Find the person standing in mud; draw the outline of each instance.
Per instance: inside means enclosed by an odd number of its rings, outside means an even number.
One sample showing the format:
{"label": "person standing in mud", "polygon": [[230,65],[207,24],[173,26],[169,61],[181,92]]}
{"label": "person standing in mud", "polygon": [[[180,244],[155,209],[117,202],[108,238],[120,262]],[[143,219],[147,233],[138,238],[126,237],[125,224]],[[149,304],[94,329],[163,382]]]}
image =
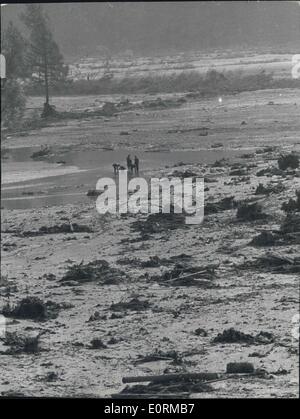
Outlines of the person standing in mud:
{"label": "person standing in mud", "polygon": [[132,162],[130,154],[127,156],[126,162],[127,160],[127,168],[129,173],[132,173]]}
{"label": "person standing in mud", "polygon": [[134,161],[135,173],[136,174],[140,173],[139,172],[139,160],[137,156],[135,155]]}

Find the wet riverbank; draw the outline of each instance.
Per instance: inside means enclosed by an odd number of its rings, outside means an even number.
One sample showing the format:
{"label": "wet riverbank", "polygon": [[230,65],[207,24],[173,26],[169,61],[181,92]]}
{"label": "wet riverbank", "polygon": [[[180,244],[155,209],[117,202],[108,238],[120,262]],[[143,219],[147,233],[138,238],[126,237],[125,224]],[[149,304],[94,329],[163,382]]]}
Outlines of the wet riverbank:
{"label": "wet riverbank", "polygon": [[69,151],[55,154],[42,161],[33,161],[30,156],[38,149],[33,147],[15,149],[7,151],[6,158],[2,164],[2,207],[9,209],[22,209],[65,204],[78,202],[88,202],[87,191],[95,188],[97,181],[100,177],[113,177],[113,171],[112,164],[116,162],[126,166],[126,155],[137,153],[140,160],[140,171],[139,176],[149,178],[153,170],[165,168],[171,168],[179,164],[203,164],[212,163],[218,160],[227,159],[232,162],[237,161],[242,154],[242,150],[226,149],[221,146],[214,149],[210,149],[148,152],[144,151],[133,151],[129,149],[107,150],[97,150]]}

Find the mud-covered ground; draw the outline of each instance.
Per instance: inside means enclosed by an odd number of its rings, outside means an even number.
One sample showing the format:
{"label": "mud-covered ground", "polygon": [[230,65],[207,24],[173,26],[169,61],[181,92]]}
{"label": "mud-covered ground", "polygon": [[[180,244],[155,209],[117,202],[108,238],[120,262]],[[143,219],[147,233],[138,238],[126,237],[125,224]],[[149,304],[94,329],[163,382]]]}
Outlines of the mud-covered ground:
{"label": "mud-covered ground", "polygon": [[[298,397],[298,341],[292,336],[293,320],[299,311],[299,274],[275,269],[267,263],[259,265],[259,257],[270,253],[293,260],[299,256],[299,242],[287,239],[283,245],[250,246],[251,240],[262,232],[279,230],[286,217],[280,206],[294,196],[300,185],[299,171],[256,175],[261,169],[276,165],[281,152],[300,151],[300,91],[286,89],[278,91],[260,91],[224,97],[221,104],[217,99],[193,100],[175,108],[120,113],[117,117],[65,122],[31,132],[25,136],[14,135],[3,143],[4,148],[49,145],[59,153],[60,147],[68,146],[77,150],[96,149],[108,144],[135,150],[166,146],[170,149],[210,149],[216,147],[241,151],[240,166],[232,167],[233,163],[224,161],[217,164],[189,164],[152,170],[155,175],[188,170],[206,179],[205,199],[208,204],[233,195],[235,201],[258,199],[266,217],[252,221],[238,220],[236,207],[205,215],[204,224],[187,226],[182,223],[173,223],[174,229],[166,228],[163,220],[147,232],[140,232],[147,224],[143,215],[102,216],[97,213],[94,202],[18,210],[2,209],[1,276],[0,292],[2,309],[6,303],[12,308],[27,296],[37,297],[48,304],[45,318],[33,320],[14,315],[6,316],[6,331],[21,336],[35,336],[41,332],[38,349],[35,353],[25,352],[0,340],[0,360],[1,368],[0,389],[2,395],[15,394],[30,396],[109,396],[123,389],[122,377],[170,372],[225,372],[227,362],[251,362],[262,374],[216,382],[210,392],[194,393],[190,397]],[[62,281],[69,267],[80,263],[85,264],[95,260],[105,260],[113,270],[106,282],[103,275],[83,283],[79,279]],[[266,331],[268,339],[228,343],[214,341],[218,334],[229,328],[254,336]],[[173,269],[177,262],[184,272],[193,267],[205,272],[193,283],[168,280],[164,273]],[[41,227],[61,226],[69,223],[86,227],[84,232],[49,233],[46,229],[35,235]],[[259,182],[273,189],[268,195],[254,195]],[[165,359],[142,362],[144,357],[163,350]],[[191,128],[208,127],[208,134],[204,136]],[[92,339],[101,339],[103,347],[93,348]],[[204,269],[213,264],[214,276]],[[159,258],[147,264],[142,263],[155,256]],[[51,307],[55,307],[55,315],[48,315]],[[129,131],[130,135],[120,136],[122,130]],[[120,302],[130,302],[130,305],[113,305]],[[240,174],[232,174],[232,170],[240,170]]]}

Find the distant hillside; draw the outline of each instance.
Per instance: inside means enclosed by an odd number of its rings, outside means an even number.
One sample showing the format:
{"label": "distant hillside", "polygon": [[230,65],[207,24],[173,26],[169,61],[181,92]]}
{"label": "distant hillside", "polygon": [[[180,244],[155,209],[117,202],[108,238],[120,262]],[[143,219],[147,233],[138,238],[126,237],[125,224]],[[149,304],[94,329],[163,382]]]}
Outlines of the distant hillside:
{"label": "distant hillside", "polygon": [[[295,48],[295,53],[300,52],[300,7],[299,2],[278,1],[258,2],[249,2],[147,2],[131,3],[76,3],[44,4],[50,18],[55,37],[65,55],[70,56],[81,56],[97,52],[98,48],[102,46],[109,48],[113,53],[130,49],[137,53],[148,54],[169,51],[178,51],[241,46],[267,46]],[[18,4],[1,7],[1,28],[5,27],[10,19],[22,28],[22,24],[18,21],[18,17],[25,5]]]}

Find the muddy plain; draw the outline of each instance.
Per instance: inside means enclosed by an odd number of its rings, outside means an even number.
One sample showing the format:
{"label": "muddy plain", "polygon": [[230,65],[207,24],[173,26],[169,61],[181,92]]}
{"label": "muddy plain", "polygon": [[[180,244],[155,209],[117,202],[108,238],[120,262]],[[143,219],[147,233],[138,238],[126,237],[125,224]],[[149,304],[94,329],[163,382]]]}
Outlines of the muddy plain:
{"label": "muddy plain", "polygon": [[[298,398],[298,340],[292,335],[299,310],[299,219],[296,211],[290,224],[282,205],[295,197],[300,185],[299,169],[277,170],[280,153],[300,152],[300,90],[282,89],[239,93],[218,98],[188,98],[180,106],[122,111],[115,116],[53,122],[47,127],[13,135],[2,142],[2,175],[8,175],[11,165],[6,155],[17,150],[46,146],[51,148],[52,157],[39,162],[38,173],[48,164],[50,173],[43,178],[26,176],[32,170],[30,157],[22,170],[17,166],[9,182],[2,184],[1,239],[1,308],[10,338],[0,340],[1,395],[106,397],[124,390],[121,377],[181,372],[209,372],[225,374],[228,362],[251,362],[258,373],[242,377],[234,375],[200,390],[189,391],[189,397],[216,398],[253,397]],[[168,220],[163,216],[152,219],[144,215],[101,215],[97,213],[94,200],[86,196],[87,191],[94,188],[99,175],[106,172],[68,163],[60,164],[70,153],[101,152],[105,157],[105,148],[133,153],[143,153],[141,163],[145,176],[185,176],[186,173],[205,178],[205,218],[201,225],[188,225],[176,218]],[[69,107],[95,107],[96,97],[71,97]],[[36,196],[55,194],[76,196],[76,191],[82,194],[75,199],[40,202]],[[249,206],[259,204],[262,210],[248,216],[237,217],[240,202]],[[152,150],[162,162],[154,166],[145,156]],[[199,161],[183,160],[182,153],[198,152]],[[58,108],[68,103],[68,98],[53,98]],[[74,167],[72,173],[57,173],[56,168]],[[15,198],[25,198],[24,191],[28,194],[19,207]],[[40,105],[38,97],[30,104],[35,107]],[[181,151],[180,160],[170,156]],[[110,170],[112,162],[108,158],[106,171]],[[156,393],[163,394],[165,390],[162,385]]]}

